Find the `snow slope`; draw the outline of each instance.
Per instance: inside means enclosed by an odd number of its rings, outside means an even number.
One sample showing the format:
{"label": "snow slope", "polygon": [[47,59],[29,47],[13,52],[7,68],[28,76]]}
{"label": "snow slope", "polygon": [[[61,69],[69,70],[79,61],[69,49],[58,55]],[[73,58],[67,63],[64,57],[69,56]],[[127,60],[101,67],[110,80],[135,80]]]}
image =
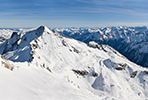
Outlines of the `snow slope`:
{"label": "snow slope", "polygon": [[148,27],[145,26],[141,27],[126,27],[121,26],[119,27],[115,27],[97,28],[79,28],[58,29],[53,29],[60,33],[65,35],[69,37],[71,37],[84,42],[87,43],[90,41],[94,41],[100,44],[106,44],[111,46],[114,48],[129,59],[130,60],[142,66],[147,67],[148,67],[148,51]]}
{"label": "snow slope", "polygon": [[16,33],[13,33],[10,39],[0,44],[1,48],[0,49],[2,55],[0,57],[0,89],[0,96],[2,100],[66,100],[92,100],[96,99],[101,100],[148,100],[148,69],[139,66],[131,62],[122,55],[108,45],[100,45],[94,42],[90,42],[88,45],[82,42],[73,39],[67,38],[55,33],[50,30],[45,26],[40,26],[39,28],[35,29],[20,31]]}

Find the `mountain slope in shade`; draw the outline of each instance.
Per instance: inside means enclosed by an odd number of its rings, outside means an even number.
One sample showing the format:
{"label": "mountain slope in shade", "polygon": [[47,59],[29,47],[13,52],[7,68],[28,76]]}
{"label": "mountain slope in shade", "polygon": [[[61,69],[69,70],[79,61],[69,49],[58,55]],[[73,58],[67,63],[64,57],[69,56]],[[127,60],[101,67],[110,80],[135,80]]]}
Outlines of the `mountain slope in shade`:
{"label": "mountain slope in shade", "polygon": [[82,28],[76,29],[78,28],[59,29],[54,29],[57,31],[62,34],[67,35],[65,36],[71,37],[84,42],[87,43],[90,41],[94,41],[100,44],[106,44],[111,46],[114,48],[129,59],[130,60],[142,66],[147,67],[148,67],[148,51],[148,28],[144,26],[145,27],[125,27],[119,26],[121,27],[116,27],[98,28]]}
{"label": "mountain slope in shade", "polygon": [[50,30],[45,26],[40,26],[39,28],[30,30],[26,30],[21,32],[13,33],[10,39],[0,44],[3,45],[0,49],[1,53],[0,60],[1,65],[0,70],[0,95],[1,99],[6,100],[14,99],[15,100],[50,100],[48,99],[57,100],[73,100],[77,99],[82,100],[92,100],[96,99],[103,100],[129,100],[127,99],[136,100],[148,100],[148,70],[133,63],[128,60],[122,55],[108,45],[100,45],[94,42],[89,42],[88,45],[82,42],[73,39],[67,38],[55,33]]}

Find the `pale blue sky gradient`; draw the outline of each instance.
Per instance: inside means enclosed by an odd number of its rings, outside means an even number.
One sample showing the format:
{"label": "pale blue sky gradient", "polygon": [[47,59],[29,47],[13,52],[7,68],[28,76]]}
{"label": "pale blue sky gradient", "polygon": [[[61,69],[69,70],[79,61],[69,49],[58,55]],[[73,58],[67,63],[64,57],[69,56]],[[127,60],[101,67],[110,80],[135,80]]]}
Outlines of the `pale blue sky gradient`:
{"label": "pale blue sky gradient", "polygon": [[139,26],[148,25],[148,0],[0,0],[0,27],[7,27],[11,28],[16,27],[37,27],[40,25],[46,25],[49,27],[87,27],[85,26],[91,27],[95,27],[116,26],[122,25],[129,26]]}

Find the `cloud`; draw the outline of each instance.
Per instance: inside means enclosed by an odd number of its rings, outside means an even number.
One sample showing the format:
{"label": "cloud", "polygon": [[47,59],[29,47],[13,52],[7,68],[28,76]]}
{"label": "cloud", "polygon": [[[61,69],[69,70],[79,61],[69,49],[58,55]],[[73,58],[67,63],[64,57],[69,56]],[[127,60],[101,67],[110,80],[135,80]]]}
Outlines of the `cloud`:
{"label": "cloud", "polygon": [[123,25],[128,26],[147,26],[148,24],[148,22],[140,22],[142,23],[138,22],[128,22],[130,23],[126,22],[119,22],[117,23],[113,23],[117,26],[125,26]]}
{"label": "cloud", "polygon": [[[88,0],[75,0],[78,2],[84,3],[87,5],[83,6],[82,4],[81,11],[93,13],[111,13],[126,14],[131,15],[144,16],[148,16],[148,5],[147,7],[148,1],[144,0],[90,0],[92,1]],[[85,8],[86,8],[86,10],[82,9]]]}
{"label": "cloud", "polygon": [[36,3],[33,5],[38,6],[42,6],[40,7],[47,6],[46,4]]}
{"label": "cloud", "polygon": [[0,16],[8,16],[15,15],[17,13],[15,12],[0,12]]}
{"label": "cloud", "polygon": [[75,7],[71,9],[67,9],[63,10],[64,9],[57,10],[62,13],[63,12],[64,13],[68,12],[66,13],[73,13],[71,12],[75,13],[79,13],[79,12],[84,13],[88,13],[92,14],[90,13],[99,14],[103,14],[101,13],[105,14],[104,13],[109,14],[113,13],[111,14],[119,14],[119,15],[123,14],[128,16],[129,15],[143,16],[147,17],[148,15],[148,14],[147,10],[132,9],[124,8],[110,7],[83,7],[79,8]]}

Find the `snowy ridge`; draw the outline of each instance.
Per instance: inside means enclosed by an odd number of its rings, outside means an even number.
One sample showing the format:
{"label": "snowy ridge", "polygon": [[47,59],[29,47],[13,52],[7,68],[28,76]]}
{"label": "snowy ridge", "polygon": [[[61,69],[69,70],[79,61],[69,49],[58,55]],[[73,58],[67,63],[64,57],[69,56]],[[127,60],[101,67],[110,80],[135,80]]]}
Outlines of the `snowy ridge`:
{"label": "snowy ridge", "polygon": [[[84,42],[85,40],[86,42],[85,38],[86,40],[89,36],[89,38],[94,40],[97,41],[107,40],[108,42],[111,38],[112,39],[120,40],[118,39],[122,38],[126,41],[124,42],[132,42],[130,43],[137,41],[135,42],[148,41],[147,32],[148,34],[148,27],[125,27],[122,26],[118,27],[114,27],[98,28],[61,28],[53,29],[65,35],[67,35],[73,37],[76,33],[78,36],[82,35],[80,36],[85,36],[86,34],[89,35],[88,37],[84,38],[84,37],[80,37],[80,39],[82,38]],[[96,37],[97,35],[101,36],[101,35],[105,38],[100,37]],[[78,37],[77,39],[79,39]]]}
{"label": "snowy ridge", "polygon": [[[1,65],[0,70],[0,87],[0,95],[3,100],[8,100],[12,99],[19,100],[50,100],[48,99],[57,100],[76,100],[74,99],[83,100],[92,100],[96,99],[103,100],[148,100],[148,69],[139,66],[131,62],[114,49],[107,45],[100,45],[94,42],[90,42],[88,45],[82,42],[72,39],[64,37],[59,34],[55,33],[50,30],[45,26],[40,26],[39,28],[21,32],[13,33],[10,39],[2,43],[3,47],[0,48],[1,54],[0,61]],[[6,95],[9,94],[9,96]]]}
{"label": "snowy ridge", "polygon": [[84,42],[87,43],[90,41],[94,41],[100,44],[106,44],[111,46],[117,50],[129,59],[134,62],[142,66],[148,67],[148,63],[147,61],[148,55],[147,50],[148,52],[148,27],[125,27],[119,26],[121,27],[116,27],[98,28],[77,28],[59,29],[55,29],[56,31],[69,37],[71,37]]}
{"label": "snowy ridge", "polygon": [[4,30],[0,30],[0,43],[6,40],[7,39],[9,39],[13,31],[12,30],[8,30],[7,28],[7,30],[3,29]]}

